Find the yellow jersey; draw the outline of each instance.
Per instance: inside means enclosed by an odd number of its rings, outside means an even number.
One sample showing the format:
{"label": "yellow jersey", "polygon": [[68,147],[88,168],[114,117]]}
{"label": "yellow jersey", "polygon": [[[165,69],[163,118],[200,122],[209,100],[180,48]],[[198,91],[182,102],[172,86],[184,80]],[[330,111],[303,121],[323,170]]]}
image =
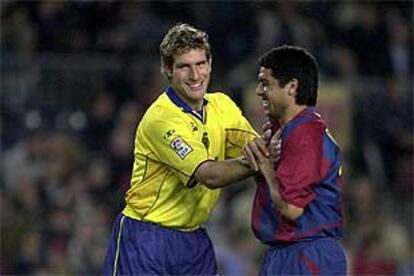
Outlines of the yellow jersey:
{"label": "yellow jersey", "polygon": [[220,189],[213,190],[194,182],[192,177],[199,165],[208,160],[222,160],[241,156],[241,148],[257,134],[236,105],[228,96],[222,93],[209,93],[205,95],[203,107],[200,113],[194,111],[183,101],[176,94],[170,86],[147,110],[137,128],[134,149],[134,161],[130,187],[125,196],[126,206],[123,211],[124,215],[139,220],[153,223],[183,231],[193,231],[208,220],[211,212],[217,201],[220,193]]}

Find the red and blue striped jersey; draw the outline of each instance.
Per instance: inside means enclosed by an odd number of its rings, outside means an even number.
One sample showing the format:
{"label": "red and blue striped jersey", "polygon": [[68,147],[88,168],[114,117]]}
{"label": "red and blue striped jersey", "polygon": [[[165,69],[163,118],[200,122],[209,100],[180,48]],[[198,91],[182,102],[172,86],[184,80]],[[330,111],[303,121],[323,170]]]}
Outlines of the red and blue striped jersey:
{"label": "red and blue striped jersey", "polygon": [[280,242],[291,242],[303,240],[311,240],[323,237],[341,237],[344,224],[342,210],[342,165],[339,147],[329,132],[324,121],[314,108],[308,107],[297,115],[282,128],[282,147],[281,156],[275,168],[275,176],[279,183],[279,192],[285,202],[304,209],[303,214],[294,221],[290,221],[280,214],[271,201],[267,185],[263,177],[257,178],[257,188],[252,211],[252,228],[256,237],[264,243],[271,245]]}

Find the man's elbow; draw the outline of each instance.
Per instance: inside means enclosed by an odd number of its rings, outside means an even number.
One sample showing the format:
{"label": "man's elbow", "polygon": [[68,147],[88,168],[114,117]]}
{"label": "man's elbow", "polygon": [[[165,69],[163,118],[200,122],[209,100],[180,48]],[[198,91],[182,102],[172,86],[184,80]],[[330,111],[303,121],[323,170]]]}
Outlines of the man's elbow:
{"label": "man's elbow", "polygon": [[278,208],[280,213],[287,219],[291,221],[294,221],[298,219],[303,213],[303,208],[300,208],[286,202],[282,199],[281,198],[282,202],[274,200],[274,204],[277,206],[279,206]]}
{"label": "man's elbow", "polygon": [[226,184],[223,178],[217,171],[212,170],[208,173],[203,175],[201,175],[200,180],[201,183],[208,188],[213,190],[216,189],[220,188],[226,185]]}
{"label": "man's elbow", "polygon": [[211,189],[216,189],[221,187],[221,179],[220,175],[214,167],[213,168],[214,164],[213,162],[206,162],[199,167],[195,173],[195,176],[197,180],[208,188]]}
{"label": "man's elbow", "polygon": [[287,203],[286,208],[283,213],[283,214],[288,220],[292,221],[296,221],[303,213],[303,209],[292,205]]}
{"label": "man's elbow", "polygon": [[207,179],[201,182],[201,183],[208,188],[214,190],[212,189],[217,189],[221,187],[220,183],[216,181],[213,179]]}

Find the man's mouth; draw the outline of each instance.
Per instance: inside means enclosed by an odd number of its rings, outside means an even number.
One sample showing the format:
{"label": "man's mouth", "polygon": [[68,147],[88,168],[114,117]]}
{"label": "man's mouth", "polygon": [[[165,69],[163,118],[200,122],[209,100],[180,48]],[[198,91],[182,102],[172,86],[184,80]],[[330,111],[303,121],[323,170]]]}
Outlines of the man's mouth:
{"label": "man's mouth", "polygon": [[262,105],[264,109],[268,109],[269,105],[269,101],[266,99],[262,99]]}
{"label": "man's mouth", "polygon": [[203,82],[199,82],[201,83],[189,84],[189,87],[193,90],[199,90],[203,88]]}

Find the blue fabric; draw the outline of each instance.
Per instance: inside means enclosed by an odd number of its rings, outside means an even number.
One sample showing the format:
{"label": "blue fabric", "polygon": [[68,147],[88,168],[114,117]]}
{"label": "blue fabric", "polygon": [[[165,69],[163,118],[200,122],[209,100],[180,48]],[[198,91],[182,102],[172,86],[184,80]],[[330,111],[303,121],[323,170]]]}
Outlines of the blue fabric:
{"label": "blue fabric", "polygon": [[302,241],[285,245],[271,247],[267,252],[261,266],[260,275],[325,275],[329,276],[336,275],[346,275],[347,262],[345,252],[339,242],[331,238],[324,238],[311,241]]}
{"label": "blue fabric", "polygon": [[[274,239],[275,235],[275,229],[278,229],[281,224],[280,219],[278,215],[274,210],[273,203],[264,205],[260,213],[260,227],[259,231],[260,233],[260,237],[262,241],[271,241]],[[265,189],[264,196],[266,198],[266,202],[272,202],[269,189],[267,185],[262,185],[263,189]]]}
{"label": "blue fabric", "polygon": [[204,106],[206,106],[208,102],[204,97],[203,102],[202,110],[199,111],[193,110],[191,106],[187,104],[184,100],[181,99],[173,89],[171,86],[168,86],[166,90],[166,94],[175,105],[181,108],[184,112],[189,113],[196,117],[197,118],[201,121],[204,122],[203,113]]}
{"label": "blue fabric", "polygon": [[289,135],[295,128],[304,123],[316,120],[320,119],[319,118],[316,114],[317,114],[316,109],[312,107],[308,107],[303,111],[303,115],[290,121],[283,129],[281,135],[282,141],[285,141]]}
{"label": "blue fabric", "polygon": [[[104,267],[103,275],[217,275],[217,268],[215,254],[210,240],[205,229],[201,228],[192,232],[184,232],[132,219],[120,214],[115,221],[108,247]],[[119,250],[117,255],[117,245],[119,242]]]}
{"label": "blue fabric", "polygon": [[[342,211],[342,178],[339,173],[341,166],[340,150],[338,146],[327,133],[323,119],[318,114],[315,108],[308,107],[299,114],[283,128],[282,135],[283,144],[287,141],[294,130],[306,123],[312,122],[312,126],[320,130],[321,145],[318,144],[319,159],[315,171],[311,171],[312,178],[303,178],[300,180],[307,184],[307,189],[311,189],[315,196],[306,206],[303,213],[298,219],[293,222],[289,221],[278,212],[271,199],[267,184],[263,177],[259,177],[257,189],[253,206],[252,219],[252,228],[255,235],[258,239],[264,243],[272,246],[280,242],[306,240],[314,240],[327,237],[334,238],[340,238],[343,234],[344,223]],[[320,179],[317,184],[308,180],[316,178]],[[277,178],[282,172],[279,171],[275,173]],[[304,194],[308,194],[308,190],[303,189]],[[302,128],[302,136],[304,132]],[[282,190],[282,186],[278,191]]]}

